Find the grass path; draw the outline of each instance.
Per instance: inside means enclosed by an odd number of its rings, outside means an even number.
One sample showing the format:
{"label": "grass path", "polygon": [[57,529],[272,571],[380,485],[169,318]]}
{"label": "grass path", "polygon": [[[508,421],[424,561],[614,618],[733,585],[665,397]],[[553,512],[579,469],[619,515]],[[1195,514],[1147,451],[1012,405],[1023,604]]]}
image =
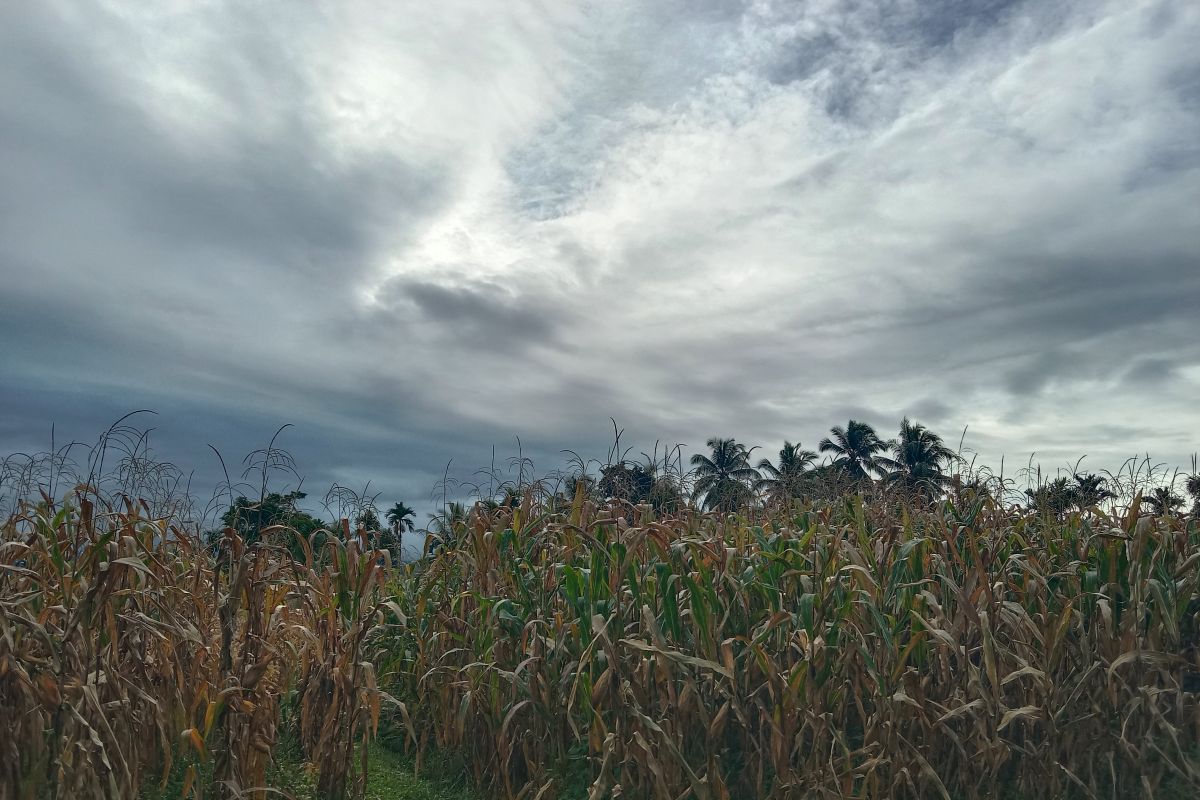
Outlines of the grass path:
{"label": "grass path", "polygon": [[366,794],[366,800],[477,800],[477,796],[470,791],[464,779],[454,780],[448,777],[449,770],[433,770],[434,776],[430,778],[413,776],[411,761],[397,753],[382,746],[374,746],[371,753]]}
{"label": "grass path", "polygon": [[[470,790],[461,764],[449,760],[433,762],[420,778],[414,775],[412,759],[376,742],[371,748],[365,800],[478,800],[478,796]],[[267,778],[271,788],[294,800],[309,800],[314,797],[312,780],[302,764],[287,746],[276,752],[277,762],[269,771]],[[183,786],[183,765],[179,764],[164,787],[152,782],[143,788],[138,800],[179,800]],[[206,771],[202,771],[201,781],[206,780]]]}

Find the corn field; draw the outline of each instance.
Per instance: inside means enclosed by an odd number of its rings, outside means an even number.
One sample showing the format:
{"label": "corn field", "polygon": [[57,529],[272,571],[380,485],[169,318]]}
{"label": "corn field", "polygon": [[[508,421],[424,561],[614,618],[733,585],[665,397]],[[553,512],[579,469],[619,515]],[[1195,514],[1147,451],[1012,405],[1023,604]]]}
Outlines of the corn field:
{"label": "corn field", "polygon": [[1194,518],[1141,513],[1137,498],[1126,511],[1042,515],[1005,507],[985,494],[917,504],[847,497],[719,516],[688,509],[657,517],[651,507],[590,500],[582,487],[565,507],[527,492],[517,505],[475,509],[447,525],[445,545],[421,561],[396,568],[347,524],[297,559],[283,543],[290,531],[270,528],[252,545],[227,528],[215,548],[142,502],[111,504],[83,485],[63,499],[24,503],[0,535],[0,798],[129,798],[183,770],[181,797],[267,797],[268,767],[282,735],[297,739],[319,798],[362,794],[368,743],[382,731],[403,742],[418,764],[433,752],[461,752],[483,796],[507,798],[917,798],[1186,796],[1200,788],[1200,629],[1200,531]]}
{"label": "corn field", "polygon": [[1133,797],[1200,789],[1197,628],[1200,605],[1200,532],[1195,521],[1139,514],[1138,501],[1121,517],[1094,511],[1061,519],[1006,509],[987,497],[913,508],[869,506],[853,496],[821,508],[799,506],[748,516],[681,515],[656,520],[649,507],[599,507],[580,492],[568,513],[550,515],[527,495],[521,507],[476,512],[458,528],[456,544],[413,570],[397,594],[406,627],[390,634],[381,670],[413,716],[405,722],[413,748],[465,751],[485,796],[532,799],[570,796],[571,775],[586,774],[580,798],[658,798]]}
{"label": "corn field", "polygon": [[300,562],[269,539],[250,547],[230,528],[214,552],[198,545],[196,535],[150,513],[149,504],[129,501],[113,509],[88,487],[80,485],[63,504],[44,497],[7,520],[0,538],[0,799],[134,798],[145,785],[164,784],[174,768],[184,768],[181,797],[266,797],[266,770],[279,737],[285,705],[321,796],[339,798],[360,788],[367,764],[356,760],[377,728],[384,697],[363,654],[387,601],[380,590],[389,565],[385,554],[370,550],[347,529]]}

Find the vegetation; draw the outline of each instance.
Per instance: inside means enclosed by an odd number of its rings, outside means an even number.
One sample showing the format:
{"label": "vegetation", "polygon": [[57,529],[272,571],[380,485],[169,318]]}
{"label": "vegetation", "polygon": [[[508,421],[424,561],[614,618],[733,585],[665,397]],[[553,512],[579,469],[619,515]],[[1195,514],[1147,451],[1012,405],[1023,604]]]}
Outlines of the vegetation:
{"label": "vegetation", "polygon": [[[1073,474],[1017,490],[1009,479],[970,469],[934,433],[906,419],[892,442],[855,420],[821,443],[828,462],[792,443],[753,468],[750,447],[714,437],[686,474],[670,458],[577,465],[570,474],[534,482],[521,462],[516,480],[493,486],[472,504],[450,500],[431,520],[423,559],[398,565],[384,535],[412,531],[413,509],[398,502],[380,519],[372,498],[338,489],[326,497],[339,522],[313,529],[297,491],[268,492],[264,465],[288,463],[271,445],[262,452],[257,503],[229,491],[217,533],[206,539],[187,502],[168,490],[136,502],[124,493],[131,477],[67,476],[59,460],[29,493],[30,463],[0,470],[0,500],[23,493],[0,529],[0,797],[267,797],[267,789],[296,797],[463,798],[543,798],[946,797],[1186,797],[1200,790],[1200,526],[1157,473]],[[1194,498],[1200,479],[1181,481]]]}
{"label": "vegetation", "polygon": [[885,478],[899,485],[913,497],[935,495],[949,483],[950,479],[945,472],[945,468],[959,457],[946,446],[940,437],[922,425],[905,418],[902,422],[898,439],[888,443],[895,458],[877,458],[877,463],[886,469]]}
{"label": "vegetation", "polygon": [[928,511],[849,497],[826,507],[796,506],[742,517],[714,517],[694,512],[663,519],[646,510],[628,525],[619,507],[595,505],[581,496],[568,518],[546,519],[532,498],[520,508],[473,514],[455,546],[425,566],[398,600],[408,621],[391,650],[410,654],[389,667],[415,719],[414,750],[469,752],[474,780],[491,796],[564,795],[567,776],[586,771],[589,796],[691,797],[859,797],[1134,796],[1197,784],[1196,741],[1196,659],[1200,540],[1195,521],[1138,512],[1075,514],[1065,521],[982,499],[960,502],[950,497]]}
{"label": "vegetation", "polygon": [[814,451],[802,449],[800,445],[786,441],[779,452],[778,467],[768,459],[762,458],[757,467],[762,476],[755,487],[770,501],[777,502],[800,498],[805,494],[811,483],[812,472],[819,455]]}
{"label": "vegetation", "polygon": [[307,496],[304,492],[295,491],[286,493],[270,493],[254,501],[240,495],[222,516],[220,528],[209,532],[207,537],[211,546],[218,547],[227,529],[234,529],[246,545],[253,545],[259,542],[265,532],[275,535],[276,543],[283,545],[295,556],[300,556],[304,548],[301,540],[307,540],[315,534],[321,536],[330,525],[297,508],[297,503]]}
{"label": "vegetation", "polygon": [[733,439],[711,438],[707,443],[712,455],[695,454],[691,460],[695,473],[694,495],[703,499],[703,507],[707,510],[730,512],[747,507],[754,498],[753,488],[761,478],[759,472],[749,465],[751,451]]}
{"label": "vegetation", "polygon": [[[1073,510],[1084,511],[1098,506],[1102,503],[1115,498],[1115,494],[1106,488],[1108,480],[1095,474],[1080,474],[1076,473],[1071,480],[1066,477],[1058,477],[1049,482],[1025,491],[1030,509],[1061,516]],[[1146,497],[1148,503],[1153,495]]]}
{"label": "vegetation", "polygon": [[[362,784],[366,763],[350,758],[354,746],[368,743],[376,732],[383,696],[364,650],[374,629],[384,623],[382,586],[387,570],[361,538],[313,535],[307,540],[288,530],[303,550],[302,560],[267,539],[283,529],[262,528],[260,540],[249,542],[232,525],[224,530],[214,558],[195,535],[149,513],[149,504],[127,501],[117,508],[81,484],[60,504],[47,499],[29,505],[4,524],[0,566],[0,797],[130,797],[157,770],[165,782],[175,763],[187,764],[180,794],[236,797],[262,786],[284,722],[294,731],[306,759],[315,765],[315,784],[322,797],[341,797]],[[212,782],[204,790],[196,780],[203,765]],[[325,539],[322,553],[310,549],[316,538]]]}
{"label": "vegetation", "polygon": [[831,428],[831,436],[820,440],[819,449],[822,453],[831,453],[834,457],[833,464],[860,485],[869,480],[874,474],[882,474],[885,470],[883,453],[889,449],[889,443],[881,439],[870,425],[852,419],[845,428],[838,426]]}
{"label": "vegetation", "polygon": [[412,533],[415,529],[413,519],[415,517],[416,511],[402,502],[396,502],[388,511],[386,515],[390,528],[398,535],[407,532]]}

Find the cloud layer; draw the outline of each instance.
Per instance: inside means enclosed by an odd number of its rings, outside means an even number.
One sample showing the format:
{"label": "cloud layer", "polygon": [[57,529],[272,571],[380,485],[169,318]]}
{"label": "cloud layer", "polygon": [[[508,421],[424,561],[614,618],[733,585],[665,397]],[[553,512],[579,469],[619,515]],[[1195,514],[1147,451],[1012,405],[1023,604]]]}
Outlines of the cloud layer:
{"label": "cloud layer", "polygon": [[290,443],[313,483],[373,481],[391,497],[424,497],[450,458],[465,471],[522,445],[549,467],[565,448],[601,453],[613,415],[639,446],[727,435],[773,448],[784,438],[810,443],[852,415],[890,431],[906,412],[977,450],[985,461],[1041,459],[1054,466],[1087,453],[1098,468],[1143,451],[1182,466],[1200,443],[1200,169],[1200,7],[1185,0],[1097,3],[1011,1],[496,3],[462,1],[430,5],[297,3],[27,3],[0,28],[0,363],[4,451],[44,445],[51,425],[88,439],[121,412],[151,406],[166,454],[202,469],[208,441],[237,454],[263,443],[280,422],[296,422]]}

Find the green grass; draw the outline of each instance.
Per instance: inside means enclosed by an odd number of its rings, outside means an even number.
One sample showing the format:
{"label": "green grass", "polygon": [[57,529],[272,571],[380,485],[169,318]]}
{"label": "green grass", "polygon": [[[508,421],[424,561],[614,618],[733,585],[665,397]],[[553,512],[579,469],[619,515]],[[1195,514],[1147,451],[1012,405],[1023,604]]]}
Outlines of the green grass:
{"label": "green grass", "polygon": [[[421,777],[414,775],[412,759],[376,742],[371,746],[365,800],[478,800],[478,796],[469,789],[462,762],[450,757],[438,757],[428,760]],[[276,764],[269,770],[268,777],[271,788],[297,800],[315,798],[314,787],[295,749],[285,742],[276,749]],[[139,800],[177,800],[181,795],[186,764],[177,762],[165,786],[160,788],[157,780],[143,787]],[[201,766],[200,781],[210,777],[211,771]]]}
{"label": "green grass", "polygon": [[413,773],[412,761],[404,756],[381,745],[376,745],[371,748],[366,795],[367,800],[476,800],[477,796],[467,786],[465,773],[448,760],[440,761],[436,760],[425,768],[426,775],[417,778]]}

